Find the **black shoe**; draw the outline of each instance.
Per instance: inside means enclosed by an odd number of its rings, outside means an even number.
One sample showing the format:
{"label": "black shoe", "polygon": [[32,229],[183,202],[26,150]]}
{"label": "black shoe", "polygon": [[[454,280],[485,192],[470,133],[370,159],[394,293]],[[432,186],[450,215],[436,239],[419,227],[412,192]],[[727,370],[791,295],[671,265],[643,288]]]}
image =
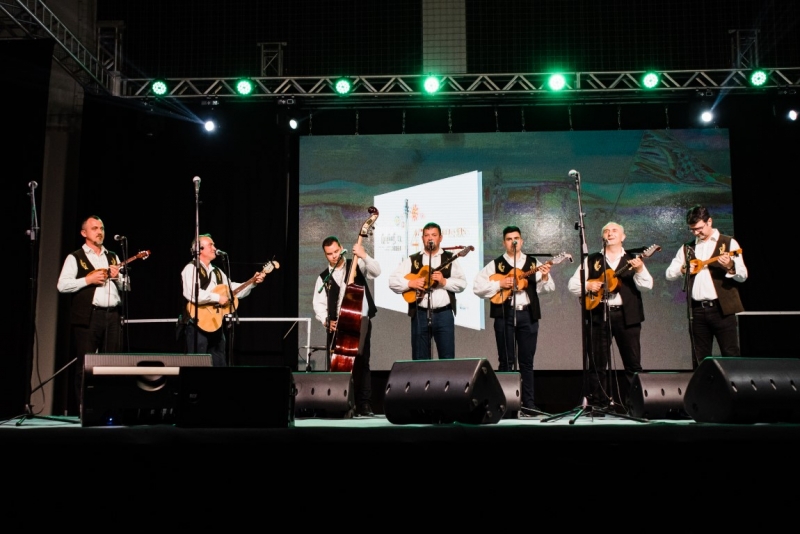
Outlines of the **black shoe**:
{"label": "black shoe", "polygon": [[357,411],[357,415],[363,417],[371,417],[375,415],[373,411],[370,403],[363,403],[359,405]]}

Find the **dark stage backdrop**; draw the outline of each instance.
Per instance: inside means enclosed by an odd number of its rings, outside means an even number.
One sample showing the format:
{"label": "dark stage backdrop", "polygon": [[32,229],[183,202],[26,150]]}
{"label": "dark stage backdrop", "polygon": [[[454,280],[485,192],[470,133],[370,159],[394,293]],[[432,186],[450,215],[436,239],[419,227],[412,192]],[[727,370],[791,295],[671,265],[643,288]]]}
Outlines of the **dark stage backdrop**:
{"label": "dark stage backdrop", "polygon": [[[0,357],[0,418],[19,414],[27,401],[28,379],[35,335],[32,307],[38,285],[38,245],[41,210],[42,175],[47,105],[53,46],[53,41],[44,39],[33,41],[0,41],[0,72],[4,73],[0,87],[0,101],[12,104],[16,111],[11,114],[9,135],[4,136],[2,191],[0,206],[8,225],[8,238],[12,248],[15,267],[6,277],[6,299],[11,305],[6,316],[5,330],[9,333],[4,344],[4,352]],[[29,195],[31,182],[35,182],[40,186],[34,189],[35,208]],[[28,233],[34,227],[34,237]]]}

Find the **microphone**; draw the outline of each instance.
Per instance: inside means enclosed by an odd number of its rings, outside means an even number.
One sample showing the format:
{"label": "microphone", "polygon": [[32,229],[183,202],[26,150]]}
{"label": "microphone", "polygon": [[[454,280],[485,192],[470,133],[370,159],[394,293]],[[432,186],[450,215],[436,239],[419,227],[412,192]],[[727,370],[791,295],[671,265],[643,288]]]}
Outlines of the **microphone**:
{"label": "microphone", "polygon": [[348,249],[342,249],[340,252],[340,256],[343,256],[348,253]]}
{"label": "microphone", "polygon": [[127,239],[126,236],[119,235],[115,235],[114,238],[115,241],[122,241]]}
{"label": "microphone", "polygon": [[515,248],[518,244],[518,240],[514,239],[512,243]]}
{"label": "microphone", "polygon": [[580,173],[576,170],[570,170],[569,172],[569,176],[573,178],[580,178]]}
{"label": "microphone", "polygon": [[429,240],[427,244],[427,248],[429,251],[433,251],[435,247],[434,242],[433,240]]}
{"label": "microphone", "polygon": [[220,249],[217,249],[216,252],[217,255],[220,256],[227,256],[228,254],[228,253]]}
{"label": "microphone", "polygon": [[195,176],[193,179],[195,190],[195,194],[199,193],[200,183],[201,183],[201,179],[199,176]]}
{"label": "microphone", "polygon": [[38,187],[38,183],[36,181],[32,181],[28,183],[28,187],[34,189]]}

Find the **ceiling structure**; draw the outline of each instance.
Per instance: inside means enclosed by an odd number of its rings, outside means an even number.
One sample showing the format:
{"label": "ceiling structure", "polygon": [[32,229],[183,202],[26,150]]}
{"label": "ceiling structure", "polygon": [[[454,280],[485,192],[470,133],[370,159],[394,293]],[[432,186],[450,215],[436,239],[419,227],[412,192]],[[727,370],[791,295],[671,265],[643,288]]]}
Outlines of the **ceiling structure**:
{"label": "ceiling structure", "polygon": [[656,102],[688,101],[698,96],[715,96],[719,94],[795,94],[800,85],[800,67],[761,68],[767,72],[767,83],[756,88],[750,86],[747,56],[742,55],[741,68],[661,71],[658,87],[646,90],[640,81],[643,71],[596,72],[563,72],[567,87],[556,95],[545,86],[551,73],[455,74],[440,76],[441,88],[433,98],[422,90],[423,75],[352,76],[353,91],[346,95],[339,95],[334,88],[337,78],[328,76],[274,76],[250,78],[255,87],[250,95],[242,97],[235,90],[237,78],[166,78],[168,93],[157,98],[149,88],[154,78],[127,78],[119,70],[118,49],[114,32],[105,44],[100,34],[98,51],[94,54],[56,16],[42,0],[15,0],[0,3],[0,32],[5,38],[54,39],[56,43],[54,58],[88,92],[128,99],[197,100],[243,99],[301,105],[306,108],[365,107],[423,107],[433,105],[532,105],[575,102],[589,103]]}

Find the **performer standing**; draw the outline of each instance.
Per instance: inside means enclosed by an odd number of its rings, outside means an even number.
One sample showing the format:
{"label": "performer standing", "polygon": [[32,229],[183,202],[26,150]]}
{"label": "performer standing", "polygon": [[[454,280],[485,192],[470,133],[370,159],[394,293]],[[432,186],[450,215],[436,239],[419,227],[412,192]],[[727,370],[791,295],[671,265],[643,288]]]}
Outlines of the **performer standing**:
{"label": "performer standing", "polygon": [[84,243],[81,248],[70,253],[65,259],[57,284],[58,292],[72,294],[71,312],[70,317],[77,358],[74,374],[74,388],[79,407],[82,400],[82,382],[85,354],[99,351],[111,353],[119,352],[121,346],[122,330],[120,313],[121,291],[130,291],[130,282],[125,273],[120,267],[117,255],[104,247],[105,228],[101,219],[96,214],[83,219],[80,233],[84,238]]}
{"label": "performer standing", "polygon": [[[518,360],[522,388],[520,416],[524,417],[534,415],[526,410],[541,412],[534,402],[534,356],[536,351],[541,313],[538,293],[555,291],[555,284],[550,274],[550,264],[538,265],[536,260],[522,252],[523,241],[519,227],[509,226],[503,230],[503,245],[506,252],[486,265],[477,275],[473,284],[473,292],[480,298],[491,298],[501,293],[501,297],[507,294],[506,298],[497,304],[493,299],[490,305],[490,317],[494,318],[494,327],[500,372],[515,371]],[[528,278],[518,279],[517,274],[537,270],[530,283]]]}
{"label": "performer standing", "polygon": [[[320,274],[316,280],[313,298],[313,306],[317,320],[325,327],[327,334],[327,350],[329,362],[340,311],[345,294],[348,276],[353,260],[345,260],[340,242],[336,236],[329,236],[323,240],[322,246],[328,265]],[[356,414],[362,416],[374,416],[372,407],[371,376],[370,367],[372,318],[378,313],[366,279],[374,279],[382,273],[379,263],[368,255],[362,244],[358,243],[353,246],[353,253],[357,260],[356,273],[354,283],[364,287],[364,294],[362,315],[367,318],[368,325],[365,338],[358,354],[353,361],[354,398],[356,405]]]}
{"label": "performer standing", "polygon": [[432,221],[424,225],[422,235],[425,251],[416,253],[403,260],[389,278],[389,288],[399,295],[413,290],[418,296],[408,307],[408,314],[411,318],[411,343],[413,360],[431,360],[431,339],[435,340],[439,359],[455,359],[455,329],[454,318],[457,310],[455,294],[463,291],[466,287],[466,278],[457,258],[451,252],[442,250],[440,246],[443,238],[440,226]]}
{"label": "performer standing", "polygon": [[[228,278],[223,271],[210,263],[217,257],[217,249],[210,234],[200,234],[199,239],[200,248],[199,255],[199,285],[196,302],[195,295],[197,276],[194,261],[189,262],[181,272],[182,292],[188,304],[183,320],[186,326],[185,335],[188,353],[211,354],[213,367],[227,366],[226,349],[226,338],[220,322],[208,321],[213,327],[204,326],[204,318],[211,314],[222,316],[221,307],[228,307],[232,299],[229,289]],[[255,284],[259,284],[265,279],[265,271],[255,273],[252,284],[231,282],[229,287],[236,292],[237,298],[243,298],[250,294]],[[198,310],[199,328],[194,323],[194,306],[199,306]],[[196,244],[193,239],[191,251],[195,254]],[[241,286],[245,286],[242,290],[237,290]],[[195,336],[198,340],[195,348]]]}
{"label": "performer standing", "polygon": [[685,223],[696,237],[680,247],[666,271],[666,279],[671,281],[688,276],[687,302],[690,306],[689,326],[694,368],[698,366],[704,358],[712,354],[713,342],[716,338],[722,356],[740,356],[736,318],[735,313],[745,311],[738,292],[738,285],[746,280],[748,275],[739,244],[733,237],[722,234],[712,226],[713,222],[707,207],[696,205],[688,210]]}
{"label": "performer standing", "polygon": [[[611,340],[616,341],[629,386],[636,373],[642,371],[640,338],[644,312],[641,292],[653,289],[653,279],[642,260],[624,250],[623,243],[626,237],[623,226],[610,221],[601,229],[605,249],[587,256],[584,268],[586,279],[585,288],[587,293],[602,294],[605,283],[612,284],[605,269],[615,272],[614,277],[617,281],[615,290],[608,294],[608,317],[603,301],[591,310],[591,324],[590,331],[592,352],[588,362],[588,400],[596,406],[607,407],[612,399],[612,391],[605,391],[607,372],[611,358]],[[580,276],[581,270],[580,265],[568,282],[568,289],[572,294],[581,298],[581,306],[585,305]],[[618,269],[627,263],[629,269]]]}

